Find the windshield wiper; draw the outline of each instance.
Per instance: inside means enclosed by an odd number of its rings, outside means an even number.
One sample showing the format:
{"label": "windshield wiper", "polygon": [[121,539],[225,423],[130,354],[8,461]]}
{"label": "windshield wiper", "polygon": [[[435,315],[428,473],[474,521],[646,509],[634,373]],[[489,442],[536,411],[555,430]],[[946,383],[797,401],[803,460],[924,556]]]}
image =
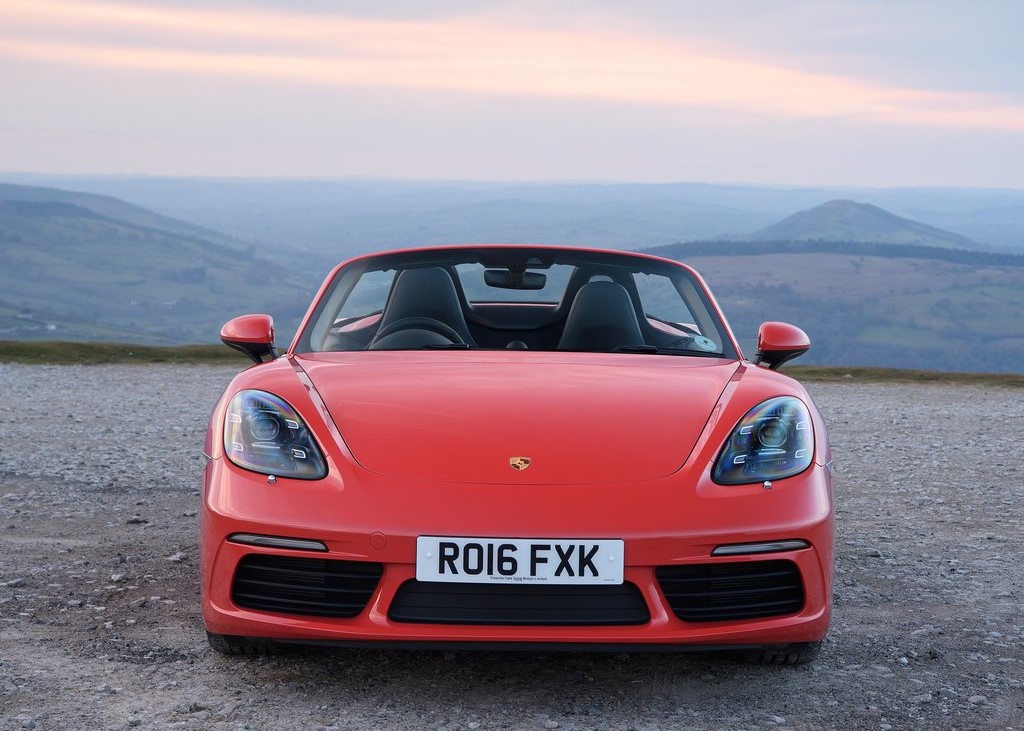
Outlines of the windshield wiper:
{"label": "windshield wiper", "polygon": [[644,344],[642,345],[627,345],[616,348],[614,352],[618,352],[648,354],[662,354],[679,355],[703,357],[724,357],[724,354],[711,351],[694,350],[683,348],[661,347]]}
{"label": "windshield wiper", "polygon": [[438,344],[427,344],[419,347],[418,349],[454,350],[467,350],[471,348],[470,344],[462,343],[452,343]]}

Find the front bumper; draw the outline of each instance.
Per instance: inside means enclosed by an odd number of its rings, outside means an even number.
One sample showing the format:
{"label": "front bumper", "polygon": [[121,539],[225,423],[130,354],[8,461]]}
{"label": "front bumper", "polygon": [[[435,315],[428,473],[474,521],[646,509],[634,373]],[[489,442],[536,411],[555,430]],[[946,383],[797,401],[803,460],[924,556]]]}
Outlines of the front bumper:
{"label": "front bumper", "polygon": [[[370,474],[347,474],[344,479],[309,482],[279,480],[271,486],[264,477],[215,459],[206,468],[202,525],[202,605],[207,630],[217,634],[295,642],[405,646],[586,646],[603,649],[635,647],[670,648],[755,647],[819,641],[826,635],[830,619],[833,548],[831,485],[828,469],[815,465],[801,475],[776,482],[770,492],[759,486],[721,487],[705,481],[688,482],[683,474],[625,490],[622,485],[588,486],[585,502],[581,502],[581,486],[505,490],[499,486],[405,485]],[[621,538],[625,545],[624,583],[635,586],[644,610],[641,620],[623,624],[517,623],[409,621],[394,610],[396,597],[415,580],[415,543],[418,535]],[[381,571],[354,617],[314,616],[302,612],[246,607],[233,592],[241,563],[255,556],[379,565]],[[686,620],[666,594],[665,572],[673,567],[758,565],[777,561],[795,568],[803,601],[781,614],[746,618]],[[711,556],[717,546],[800,539],[807,548],[726,556]],[[230,537],[242,533],[321,542],[326,552],[236,543]],[[386,503],[373,497],[388,494]]]}

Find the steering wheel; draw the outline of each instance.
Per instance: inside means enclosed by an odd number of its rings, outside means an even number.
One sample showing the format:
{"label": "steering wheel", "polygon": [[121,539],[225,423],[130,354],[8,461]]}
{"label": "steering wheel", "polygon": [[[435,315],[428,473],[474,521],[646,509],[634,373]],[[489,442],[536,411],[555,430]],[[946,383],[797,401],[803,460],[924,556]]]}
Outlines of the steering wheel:
{"label": "steering wheel", "polygon": [[426,330],[442,336],[457,344],[462,345],[466,344],[461,335],[451,327],[441,321],[427,317],[408,317],[394,321],[383,328],[374,336],[374,342],[399,331],[409,329],[415,329]]}

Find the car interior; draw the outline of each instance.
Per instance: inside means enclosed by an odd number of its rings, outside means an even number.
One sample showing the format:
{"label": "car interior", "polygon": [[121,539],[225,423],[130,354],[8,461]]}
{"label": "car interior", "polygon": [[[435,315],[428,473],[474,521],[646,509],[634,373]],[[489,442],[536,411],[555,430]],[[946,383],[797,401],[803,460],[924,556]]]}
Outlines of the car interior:
{"label": "car interior", "polygon": [[[645,300],[638,284],[646,274],[630,267],[602,262],[574,262],[569,267],[520,258],[503,262],[429,263],[371,270],[380,279],[372,294],[363,298],[357,282],[338,281],[333,292],[324,297],[318,314],[304,340],[311,351],[439,349],[495,349],[539,351],[669,353],[723,357],[729,344],[703,300],[694,307],[689,302],[701,299],[698,287],[688,282],[689,293],[676,282],[674,291]],[[659,315],[658,309],[674,308],[672,318]],[[671,290],[666,276],[662,289]]]}

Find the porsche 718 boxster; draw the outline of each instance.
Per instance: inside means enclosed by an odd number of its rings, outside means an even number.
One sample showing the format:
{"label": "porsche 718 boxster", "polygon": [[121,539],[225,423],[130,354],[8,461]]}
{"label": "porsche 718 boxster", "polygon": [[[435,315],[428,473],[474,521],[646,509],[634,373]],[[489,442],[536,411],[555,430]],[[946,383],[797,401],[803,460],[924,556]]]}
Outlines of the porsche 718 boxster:
{"label": "porsche 718 boxster", "polygon": [[813,658],[829,626],[833,559],[832,459],[825,424],[805,389],[777,368],[810,347],[804,331],[782,322],[763,323],[753,359],[746,359],[707,286],[693,269],[676,261],[635,253],[524,245],[430,247],[362,256],[336,266],[320,289],[286,353],[276,351],[272,318],[250,314],[227,322],[220,337],[256,363],[233,379],[212,412],[205,448],[201,519],[202,611],[211,645],[226,654],[264,653],[295,643],[378,647],[734,651],[767,663],[799,663]]}

